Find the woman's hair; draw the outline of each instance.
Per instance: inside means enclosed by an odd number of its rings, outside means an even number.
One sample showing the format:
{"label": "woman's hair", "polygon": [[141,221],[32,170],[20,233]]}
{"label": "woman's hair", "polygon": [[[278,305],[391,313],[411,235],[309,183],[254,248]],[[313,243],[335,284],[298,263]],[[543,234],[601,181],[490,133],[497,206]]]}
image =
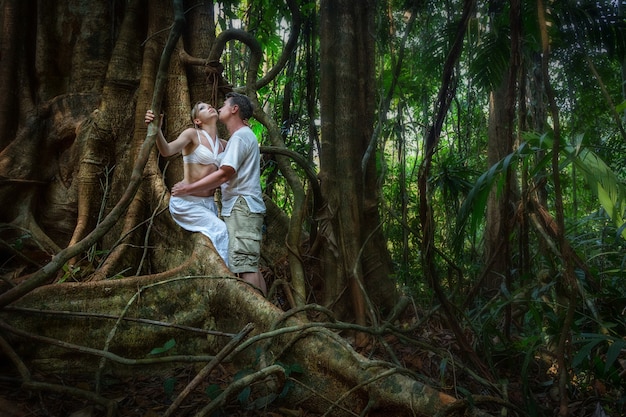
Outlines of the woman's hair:
{"label": "woman's hair", "polygon": [[194,127],[197,127],[195,123],[195,121],[197,114],[199,110],[199,105],[203,103],[205,103],[201,101],[199,101],[192,107],[191,112],[191,120],[194,125]]}

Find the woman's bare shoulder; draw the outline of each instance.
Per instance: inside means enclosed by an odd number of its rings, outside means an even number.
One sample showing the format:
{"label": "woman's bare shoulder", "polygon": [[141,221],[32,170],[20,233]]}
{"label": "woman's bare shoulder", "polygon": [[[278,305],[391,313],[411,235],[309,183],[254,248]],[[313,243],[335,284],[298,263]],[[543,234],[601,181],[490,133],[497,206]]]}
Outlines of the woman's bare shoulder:
{"label": "woman's bare shoulder", "polygon": [[198,139],[198,135],[196,129],[191,127],[185,129],[181,132],[179,136],[180,138],[184,138],[186,140],[190,143],[197,143]]}

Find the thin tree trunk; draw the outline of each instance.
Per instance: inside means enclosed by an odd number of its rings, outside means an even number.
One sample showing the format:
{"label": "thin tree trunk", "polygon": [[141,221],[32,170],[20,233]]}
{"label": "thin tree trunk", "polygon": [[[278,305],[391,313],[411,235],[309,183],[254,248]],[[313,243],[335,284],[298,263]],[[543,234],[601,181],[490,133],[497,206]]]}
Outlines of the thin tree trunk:
{"label": "thin tree trunk", "polygon": [[558,382],[560,401],[559,416],[564,417],[569,416],[569,397],[568,393],[569,369],[569,362],[567,358],[566,349],[571,339],[571,329],[573,324],[577,300],[577,282],[574,271],[574,261],[570,255],[570,248],[565,236],[565,229],[563,205],[563,200],[560,177],[560,123],[558,109],[549,76],[548,67],[550,56],[550,49],[545,11],[543,0],[537,0],[538,19],[542,44],[542,71],[545,88],[553,123],[554,141],[552,151],[552,171],[554,187],[555,209],[557,240],[561,254],[563,265],[560,287],[565,294],[567,301],[564,320],[559,335],[556,355],[558,367]]}
{"label": "thin tree trunk", "polygon": [[[9,63],[17,62],[16,57],[19,45],[23,44],[24,29],[34,23],[32,17],[26,12],[29,3],[23,0],[6,0],[0,3],[2,20],[0,25],[4,30],[0,39],[0,151],[4,149],[15,135],[17,125],[19,110],[17,103],[19,87],[16,83],[17,79],[17,68]],[[19,24],[18,22],[26,23],[30,19],[28,24]]]}
{"label": "thin tree trunk", "polygon": [[[488,165],[492,166],[511,153],[515,142],[514,129],[516,94],[518,82],[521,57],[520,53],[521,31],[521,12],[519,0],[510,0],[509,20],[511,27],[511,46],[508,70],[499,88],[491,93],[490,98],[488,156]],[[517,194],[515,184],[515,172],[509,170],[506,174],[503,192],[497,192],[493,190],[489,197],[487,208],[486,243],[486,263],[491,267],[486,280],[486,290],[490,292],[497,292],[503,283],[509,289],[512,280],[511,273],[512,269],[510,240],[513,229],[514,209],[517,205]]]}
{"label": "thin tree trunk", "polygon": [[452,329],[462,350],[486,378],[492,379],[490,372],[471,346],[455,317],[455,308],[445,294],[440,282],[435,260],[436,248],[433,213],[429,198],[428,182],[433,156],[440,138],[441,129],[452,100],[456,86],[454,76],[454,68],[462,50],[462,42],[472,12],[474,8],[474,0],[465,0],[462,19],[457,30],[456,35],[445,62],[442,83],[438,97],[435,118],[428,131],[425,141],[425,157],[420,170],[418,181],[418,187],[420,195],[420,218],[423,232],[422,245],[422,262],[430,284],[442,306],[448,326]]}

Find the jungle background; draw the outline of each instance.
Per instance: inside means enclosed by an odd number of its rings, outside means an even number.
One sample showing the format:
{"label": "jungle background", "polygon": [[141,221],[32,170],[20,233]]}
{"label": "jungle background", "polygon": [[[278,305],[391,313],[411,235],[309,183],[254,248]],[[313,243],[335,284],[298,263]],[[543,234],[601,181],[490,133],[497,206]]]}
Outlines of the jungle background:
{"label": "jungle background", "polygon": [[[0,368],[0,408],[2,416],[430,416],[439,415],[626,416],[626,267],[624,205],[626,89],[626,26],[623,1],[325,0],[246,1],[170,0],[0,0]],[[251,124],[261,145],[262,184],[268,209],[261,268],[270,289],[267,300],[229,272],[206,237],[181,230],[168,215],[169,188],[182,177],[181,157],[161,158],[154,145],[156,126],[143,124],[146,109],[165,114],[163,130],[169,141],[190,124],[189,109],[199,99],[219,106],[228,90],[248,94],[256,108]]]}

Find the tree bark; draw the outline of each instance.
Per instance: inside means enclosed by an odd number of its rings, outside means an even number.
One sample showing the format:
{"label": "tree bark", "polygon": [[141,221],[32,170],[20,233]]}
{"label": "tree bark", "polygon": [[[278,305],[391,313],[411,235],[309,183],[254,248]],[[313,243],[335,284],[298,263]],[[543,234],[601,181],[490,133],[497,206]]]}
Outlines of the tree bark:
{"label": "tree bark", "polygon": [[[391,306],[396,293],[390,281],[390,264],[384,240],[380,231],[380,220],[377,209],[378,189],[376,182],[375,159],[370,157],[364,172],[360,165],[372,136],[374,95],[373,64],[374,46],[371,34],[377,3],[373,1],[355,2],[347,0],[321,2],[321,74],[320,92],[322,132],[320,179],[325,206],[319,215],[320,233],[326,241],[322,257],[325,279],[325,299],[328,304],[332,304],[340,316],[352,315],[362,325],[366,319],[367,299],[370,295],[383,308]],[[342,56],[341,60],[331,59],[332,56]],[[353,311],[346,310],[349,305]]]}
{"label": "tree bark", "polygon": [[[514,123],[518,81],[521,62],[521,6],[519,1],[515,0],[510,2],[510,9],[509,18],[511,30],[510,57],[508,70],[503,76],[502,82],[498,88],[492,92],[490,96],[488,144],[488,165],[492,166],[513,152],[515,140],[514,131]],[[486,239],[486,264],[490,265],[490,270],[486,280],[486,291],[497,292],[502,284],[511,287],[512,271],[511,249],[509,240],[514,226],[515,213],[514,209],[519,199],[519,192],[516,188],[515,172],[508,171],[504,178],[504,183],[500,190],[493,190],[489,197],[487,206]]]}

